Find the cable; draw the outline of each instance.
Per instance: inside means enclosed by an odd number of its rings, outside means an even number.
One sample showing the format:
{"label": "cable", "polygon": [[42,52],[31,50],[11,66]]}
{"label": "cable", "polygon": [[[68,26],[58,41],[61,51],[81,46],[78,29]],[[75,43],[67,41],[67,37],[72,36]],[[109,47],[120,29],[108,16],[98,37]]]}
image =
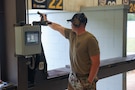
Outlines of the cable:
{"label": "cable", "polygon": [[35,67],[35,60],[33,55],[30,65],[29,63],[29,68],[32,69],[36,68]]}

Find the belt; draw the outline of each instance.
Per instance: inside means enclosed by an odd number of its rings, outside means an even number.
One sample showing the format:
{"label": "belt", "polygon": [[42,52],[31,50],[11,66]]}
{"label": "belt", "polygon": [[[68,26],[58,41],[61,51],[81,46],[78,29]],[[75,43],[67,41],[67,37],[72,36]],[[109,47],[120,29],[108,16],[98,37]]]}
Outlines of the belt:
{"label": "belt", "polygon": [[[90,75],[88,74],[80,74],[76,73],[76,75],[78,78],[82,78],[87,77]],[[97,82],[98,81],[98,77],[95,77],[94,80],[94,82]]]}
{"label": "belt", "polygon": [[74,74],[78,77],[88,77],[90,75],[88,74],[82,74],[76,73]]}

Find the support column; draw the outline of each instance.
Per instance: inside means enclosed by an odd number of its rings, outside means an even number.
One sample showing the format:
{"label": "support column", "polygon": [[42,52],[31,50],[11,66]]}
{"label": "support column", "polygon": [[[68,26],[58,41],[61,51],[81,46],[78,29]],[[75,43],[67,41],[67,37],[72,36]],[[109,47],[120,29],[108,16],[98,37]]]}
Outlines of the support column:
{"label": "support column", "polygon": [[1,80],[5,79],[5,75],[6,76],[4,72],[6,72],[4,70],[6,65],[5,62],[6,62],[5,59],[5,31],[4,24],[5,26],[4,22],[5,24],[4,19],[4,0],[1,0],[0,3],[0,78]]}
{"label": "support column", "polygon": [[5,11],[5,23],[6,39],[6,61],[5,59],[7,66],[4,67],[8,68],[6,70],[6,78],[5,80],[13,83],[17,85],[18,86],[18,90],[27,90],[27,71],[26,60],[22,57],[16,57],[15,54],[15,37],[14,33],[15,35],[14,26],[15,24],[21,22],[19,21],[24,21],[25,23],[26,13],[25,0],[3,0],[5,4],[4,3],[5,7],[3,8],[5,8],[4,13]]}

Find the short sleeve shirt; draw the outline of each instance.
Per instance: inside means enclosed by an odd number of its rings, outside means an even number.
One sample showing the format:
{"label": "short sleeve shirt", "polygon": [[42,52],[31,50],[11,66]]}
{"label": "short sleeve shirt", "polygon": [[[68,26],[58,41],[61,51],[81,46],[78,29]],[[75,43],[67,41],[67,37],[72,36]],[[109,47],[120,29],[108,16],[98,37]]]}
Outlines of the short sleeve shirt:
{"label": "short sleeve shirt", "polygon": [[97,40],[96,39],[92,34],[86,31],[82,34],[80,35],[76,35],[76,33],[69,29],[66,29],[65,32],[65,37],[69,40],[70,44],[70,58],[71,68],[73,72],[81,74],[88,74],[90,72],[91,62],[90,56],[96,55],[100,53],[100,52]]}

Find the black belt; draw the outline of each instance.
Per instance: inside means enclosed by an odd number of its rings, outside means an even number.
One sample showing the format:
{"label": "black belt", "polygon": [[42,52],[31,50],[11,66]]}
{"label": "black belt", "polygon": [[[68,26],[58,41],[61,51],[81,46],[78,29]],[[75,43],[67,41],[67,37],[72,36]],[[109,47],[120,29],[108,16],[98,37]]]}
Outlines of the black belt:
{"label": "black belt", "polygon": [[88,77],[89,75],[90,74],[85,74],[73,73],[74,74],[78,77]]}

